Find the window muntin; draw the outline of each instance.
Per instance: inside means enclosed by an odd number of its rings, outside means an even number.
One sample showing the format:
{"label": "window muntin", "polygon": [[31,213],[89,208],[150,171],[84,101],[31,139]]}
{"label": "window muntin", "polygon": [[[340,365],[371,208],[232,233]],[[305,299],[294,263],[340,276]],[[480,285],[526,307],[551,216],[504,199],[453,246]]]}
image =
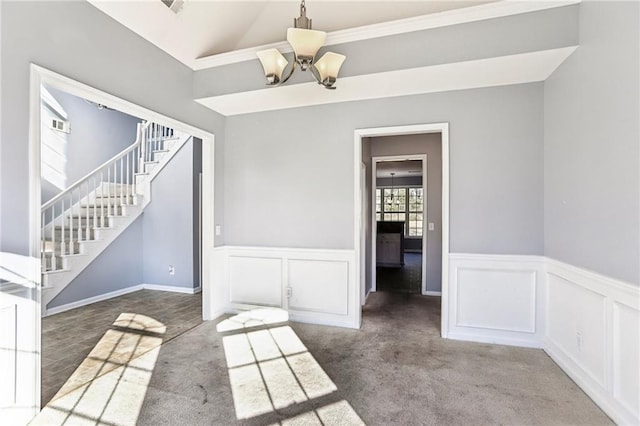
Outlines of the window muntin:
{"label": "window muntin", "polygon": [[423,228],[423,199],[424,193],[422,187],[396,187],[392,188],[376,188],[376,221],[405,221],[405,236],[410,237],[421,237]]}

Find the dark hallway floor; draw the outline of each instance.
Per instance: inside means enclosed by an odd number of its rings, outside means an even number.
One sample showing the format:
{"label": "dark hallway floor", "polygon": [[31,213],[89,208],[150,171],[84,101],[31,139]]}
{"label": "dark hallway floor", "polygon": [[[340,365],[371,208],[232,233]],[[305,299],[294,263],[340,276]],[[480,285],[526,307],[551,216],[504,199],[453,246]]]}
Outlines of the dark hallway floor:
{"label": "dark hallway floor", "polygon": [[[41,400],[44,407],[65,384],[66,391],[87,382],[86,374],[75,374],[73,380],[68,380],[86,359],[107,331],[114,328],[114,322],[124,313],[135,313],[149,316],[165,324],[167,328],[163,338],[167,341],[202,323],[202,298],[200,293],[193,295],[158,291],[143,290],[46,317],[42,321],[42,381]],[[88,370],[89,375],[96,374]]]}
{"label": "dark hallway floor", "polygon": [[404,256],[405,265],[399,268],[387,267],[376,267],[376,285],[377,291],[420,294],[422,289],[421,285],[422,269],[422,253],[405,253]]}

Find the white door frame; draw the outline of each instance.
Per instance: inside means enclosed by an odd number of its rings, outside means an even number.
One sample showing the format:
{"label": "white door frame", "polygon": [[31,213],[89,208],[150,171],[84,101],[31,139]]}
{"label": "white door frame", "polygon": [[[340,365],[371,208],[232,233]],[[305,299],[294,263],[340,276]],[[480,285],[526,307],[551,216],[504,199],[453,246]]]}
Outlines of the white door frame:
{"label": "white door frame", "polygon": [[372,221],[371,262],[371,274],[372,286],[371,291],[377,291],[377,272],[376,268],[377,250],[376,246],[377,236],[376,215],[375,208],[377,183],[376,185],[377,173],[377,163],[387,161],[397,161],[418,160],[422,161],[423,210],[422,249],[421,268],[422,272],[421,277],[421,294],[426,295],[427,250],[427,186],[428,182],[427,175],[427,154],[415,154],[411,155],[377,156],[372,158],[372,179],[371,192],[372,200],[371,204],[372,208]]}
{"label": "white door frame", "polygon": [[[356,278],[355,282],[360,283],[360,277],[363,272],[360,268],[360,258],[365,255],[360,245],[360,228],[363,215],[361,204],[361,192],[366,189],[361,187],[360,181],[362,154],[362,139],[367,137],[388,136],[431,133],[441,133],[442,155],[442,288],[441,311],[441,335],[446,339],[449,321],[448,313],[449,275],[449,123],[432,123],[430,124],[422,124],[387,127],[356,129],[354,135],[354,238]],[[358,307],[357,314],[358,322],[361,322],[361,300],[353,304]]]}
{"label": "white door frame", "polygon": [[[53,87],[73,95],[98,103],[107,105],[119,111],[150,121],[156,122],[189,134],[202,140],[202,163],[203,197],[201,206],[202,222],[202,274],[203,278],[201,283],[203,302],[202,311],[204,320],[210,320],[214,314],[211,297],[213,293],[210,266],[208,261],[214,248],[214,169],[215,135],[211,133],[117,97],[44,68],[32,63],[30,67],[29,169],[29,251],[32,262],[32,274],[36,287],[41,289],[40,258],[41,185],[40,180],[41,144],[40,140],[41,88],[43,84]],[[37,379],[34,406],[40,408],[40,364],[36,372]],[[36,323],[37,349],[39,354],[41,349],[40,334],[41,323],[39,317]],[[39,314],[41,310],[39,293],[37,302]]]}

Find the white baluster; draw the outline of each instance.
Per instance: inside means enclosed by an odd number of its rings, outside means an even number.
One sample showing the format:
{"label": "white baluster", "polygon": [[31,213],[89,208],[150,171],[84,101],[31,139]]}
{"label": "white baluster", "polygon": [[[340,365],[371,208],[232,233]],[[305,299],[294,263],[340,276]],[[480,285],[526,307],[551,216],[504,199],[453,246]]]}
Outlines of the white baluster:
{"label": "white baluster", "polygon": [[104,227],[104,216],[105,218],[104,211],[104,191],[103,186],[104,188],[104,182],[103,173],[101,170],[100,175],[100,194],[101,214],[101,227]]}
{"label": "white baluster", "polygon": [[46,269],[45,246],[46,248],[45,239],[45,228],[46,224],[45,217],[45,212],[42,212],[41,225],[41,272],[44,272]]}
{"label": "white baluster", "polygon": [[[61,255],[67,254],[66,253],[65,222],[64,214],[65,202],[63,197],[61,200],[62,207],[61,205],[61,224],[62,222],[61,231],[61,249],[60,251]],[[54,220],[55,222],[55,217]]]}
{"label": "white baluster", "polygon": [[93,220],[92,227],[95,233],[95,227],[99,226],[98,225],[97,218],[97,186],[97,176],[94,176],[93,181],[93,195],[94,199],[92,203],[87,202],[89,203],[87,204],[92,207],[93,213]]}
{"label": "white baluster", "polygon": [[90,218],[89,196],[90,192],[89,188],[90,186],[90,181],[91,180],[87,179],[86,184],[86,194],[85,198],[86,214],[86,219],[85,234],[84,239],[85,241],[89,240],[90,236],[90,223],[91,225]]}
{"label": "white baluster", "polygon": [[69,195],[70,214],[69,215],[69,239],[68,254],[72,254],[74,251],[73,227],[73,191],[71,191]]}
{"label": "white baluster", "polygon": [[123,191],[124,187],[124,157],[121,157],[120,162],[120,210],[124,204],[124,199],[125,191]]}
{"label": "white baluster", "polygon": [[111,196],[111,187],[110,183],[111,179],[110,177],[111,173],[110,168],[107,168],[107,179],[106,183],[107,187],[107,197],[106,195],[107,201],[107,216],[111,215],[110,214]]}

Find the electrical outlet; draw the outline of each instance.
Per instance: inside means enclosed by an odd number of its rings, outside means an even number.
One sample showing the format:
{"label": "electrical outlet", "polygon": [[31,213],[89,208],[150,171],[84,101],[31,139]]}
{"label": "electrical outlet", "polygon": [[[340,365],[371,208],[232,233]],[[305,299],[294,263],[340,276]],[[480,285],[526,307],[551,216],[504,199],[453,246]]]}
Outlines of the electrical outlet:
{"label": "electrical outlet", "polygon": [[169,274],[171,275],[175,275],[175,267],[173,265],[169,265]]}
{"label": "electrical outlet", "polygon": [[286,290],[286,294],[288,298],[292,297],[292,289],[291,287],[287,287]]}
{"label": "electrical outlet", "polygon": [[219,225],[215,225],[215,234],[216,236],[220,236],[221,234],[221,226]]}
{"label": "electrical outlet", "polygon": [[429,222],[428,225],[428,230],[430,231],[434,231],[435,227],[435,224],[433,222]]}

